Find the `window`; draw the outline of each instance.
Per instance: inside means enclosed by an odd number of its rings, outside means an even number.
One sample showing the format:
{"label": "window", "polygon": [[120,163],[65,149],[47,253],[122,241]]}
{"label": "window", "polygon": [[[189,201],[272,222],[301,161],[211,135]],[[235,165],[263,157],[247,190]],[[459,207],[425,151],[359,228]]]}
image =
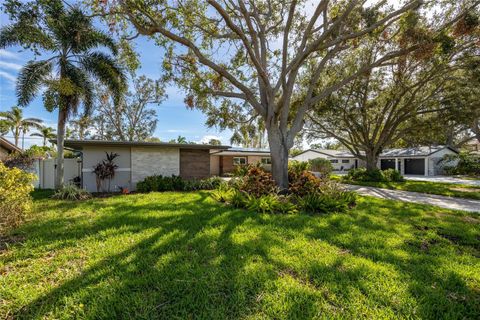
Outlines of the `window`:
{"label": "window", "polygon": [[246,165],[247,163],[247,158],[245,157],[234,157],[233,160],[233,165]]}
{"label": "window", "polygon": [[346,159],[344,159],[343,158],[342,163],[350,163],[350,160]]}
{"label": "window", "polygon": [[266,165],[270,165],[271,163],[271,158],[269,157],[265,157],[261,159],[261,163]]}
{"label": "window", "polygon": [[331,159],[330,162],[333,163],[338,163],[338,159]]}

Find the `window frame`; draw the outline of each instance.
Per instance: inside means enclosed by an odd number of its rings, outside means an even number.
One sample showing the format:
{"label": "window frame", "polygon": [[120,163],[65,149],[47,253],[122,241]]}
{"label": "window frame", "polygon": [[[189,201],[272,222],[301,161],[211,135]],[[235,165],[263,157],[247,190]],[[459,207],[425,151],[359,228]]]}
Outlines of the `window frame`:
{"label": "window frame", "polygon": [[342,159],[342,164],[349,164],[350,162],[350,160],[348,159]]}
{"label": "window frame", "polygon": [[[243,156],[236,156],[234,157],[233,157],[232,161],[234,166],[248,165],[246,164],[248,164],[247,157]],[[236,159],[243,159],[245,163],[240,163],[241,161],[238,163],[236,163]]]}
{"label": "window frame", "polygon": [[[271,165],[271,157],[262,157],[260,161],[261,164],[264,165]],[[264,162],[264,160],[267,160],[267,162]]]}
{"label": "window frame", "polygon": [[338,164],[339,162],[339,160],[337,159],[330,159],[330,163],[334,164]]}

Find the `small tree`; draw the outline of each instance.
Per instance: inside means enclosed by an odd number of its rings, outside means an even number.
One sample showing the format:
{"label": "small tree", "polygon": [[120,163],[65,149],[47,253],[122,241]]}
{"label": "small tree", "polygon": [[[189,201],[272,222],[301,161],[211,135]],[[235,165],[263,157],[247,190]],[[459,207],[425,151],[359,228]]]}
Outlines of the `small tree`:
{"label": "small tree", "polygon": [[106,153],[106,159],[100,162],[93,167],[93,172],[96,176],[96,181],[97,193],[101,190],[105,191],[104,183],[106,179],[108,183],[107,193],[111,191],[111,181],[115,176],[115,170],[119,167],[113,161],[120,155],[110,152],[112,153]]}

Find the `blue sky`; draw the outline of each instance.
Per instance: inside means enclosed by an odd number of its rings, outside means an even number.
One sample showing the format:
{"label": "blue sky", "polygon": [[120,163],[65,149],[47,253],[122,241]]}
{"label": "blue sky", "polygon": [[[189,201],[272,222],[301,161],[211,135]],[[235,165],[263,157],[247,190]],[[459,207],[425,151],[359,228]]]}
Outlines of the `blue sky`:
{"label": "blue sky", "polygon": [[[220,139],[223,144],[228,144],[232,132],[226,131],[221,132],[213,128],[208,128],[204,125],[206,117],[199,111],[187,109],[184,103],[184,93],[174,86],[168,86],[167,90],[168,98],[159,106],[153,106],[157,110],[158,122],[154,135],[163,141],[167,141],[180,135],[184,136],[190,141],[200,141],[212,138]],[[15,82],[17,74],[23,64],[34,58],[33,54],[19,47],[11,47],[4,49],[0,49],[0,110],[5,111],[16,105]],[[134,43],[140,59],[141,66],[137,73],[139,75],[145,75],[153,79],[158,79],[161,74],[161,58],[163,54],[162,49],[154,45],[152,41],[145,38],[137,38]],[[24,108],[24,116],[41,118],[48,125],[56,128],[57,112],[51,113],[45,110],[41,97],[37,97],[28,107]],[[34,143],[41,144],[41,139],[30,137],[24,141],[26,147]],[[0,27],[9,23],[8,18],[1,12],[0,17]],[[13,140],[10,133],[6,138]]]}

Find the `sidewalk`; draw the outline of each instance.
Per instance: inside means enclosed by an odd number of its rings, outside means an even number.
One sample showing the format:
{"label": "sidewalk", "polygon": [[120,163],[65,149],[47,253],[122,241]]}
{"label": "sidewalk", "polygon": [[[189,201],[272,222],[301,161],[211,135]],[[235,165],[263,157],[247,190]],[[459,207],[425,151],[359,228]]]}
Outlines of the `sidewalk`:
{"label": "sidewalk", "polygon": [[472,212],[480,212],[480,201],[460,198],[448,197],[443,196],[397,190],[393,190],[370,187],[344,184],[347,188],[347,189],[355,191],[362,195],[375,197],[385,199],[416,203],[432,205],[447,209],[467,211]]}

